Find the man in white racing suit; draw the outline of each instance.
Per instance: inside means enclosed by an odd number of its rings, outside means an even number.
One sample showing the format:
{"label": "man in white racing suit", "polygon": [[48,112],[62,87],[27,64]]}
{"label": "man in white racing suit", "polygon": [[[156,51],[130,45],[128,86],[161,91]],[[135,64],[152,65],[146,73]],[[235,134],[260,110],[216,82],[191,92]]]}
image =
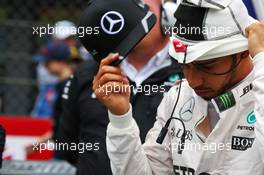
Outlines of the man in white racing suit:
{"label": "man in white racing suit", "polygon": [[[264,175],[264,67],[264,23],[255,21],[249,17],[241,0],[205,1],[187,0],[180,4],[175,14],[177,21],[175,27],[204,27],[211,28],[216,26],[229,27],[229,31],[203,34],[195,33],[175,34],[171,39],[170,55],[182,63],[183,72],[186,79],[176,85],[166,94],[158,109],[156,121],[153,127],[149,132],[144,145],[140,142],[138,126],[133,118],[133,110],[129,102],[129,90],[124,90],[128,85],[128,81],[119,67],[108,66],[111,62],[118,58],[118,54],[105,58],[101,63],[98,73],[93,82],[93,88],[97,97],[109,110],[110,123],[107,132],[107,147],[113,173],[117,175],[202,175]],[[161,144],[155,141],[162,136],[166,136]],[[168,133],[160,132],[167,123]],[[104,93],[107,88],[108,94]]]}

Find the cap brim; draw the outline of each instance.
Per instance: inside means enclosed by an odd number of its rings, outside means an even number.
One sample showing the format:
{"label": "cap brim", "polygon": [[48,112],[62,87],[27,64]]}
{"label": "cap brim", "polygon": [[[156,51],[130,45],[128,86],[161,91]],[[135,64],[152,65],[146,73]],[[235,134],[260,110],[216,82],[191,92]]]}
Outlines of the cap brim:
{"label": "cap brim", "polygon": [[[171,56],[176,59],[179,63],[184,63],[184,59],[185,59],[185,63],[190,63],[194,61],[200,61],[218,58],[234,54],[248,50],[248,41],[246,37],[242,34],[240,33],[223,39],[207,41],[203,41],[196,43],[189,43],[181,40],[181,38],[178,38],[174,36],[170,37],[170,40],[173,41],[175,39],[179,40],[188,45],[186,55],[186,59],[185,56],[182,52],[176,52],[172,43],[170,45],[169,52],[170,56]],[[249,20],[249,25],[255,22],[257,22],[258,21],[250,17]]]}
{"label": "cap brim", "polygon": [[[248,49],[248,42],[246,38],[243,35],[239,34],[225,39],[214,41],[206,41],[191,45],[188,45],[187,50],[186,58],[185,59],[185,63],[190,63],[194,61],[199,61],[213,59],[225,56],[230,55],[244,51]],[[174,58],[180,63],[184,63],[184,54],[176,52],[173,46],[173,44],[171,44],[169,50],[169,54]],[[173,38],[170,39],[173,40]]]}
{"label": "cap brim", "polygon": [[148,13],[145,17],[141,22],[141,23],[136,26],[127,36],[117,47],[113,52],[113,53],[118,52],[121,57],[120,57],[121,59],[117,62],[120,63],[123,59],[127,58],[126,57],[133,48],[145,37],[154,26],[156,22],[156,18],[154,14],[150,12],[148,12]]}

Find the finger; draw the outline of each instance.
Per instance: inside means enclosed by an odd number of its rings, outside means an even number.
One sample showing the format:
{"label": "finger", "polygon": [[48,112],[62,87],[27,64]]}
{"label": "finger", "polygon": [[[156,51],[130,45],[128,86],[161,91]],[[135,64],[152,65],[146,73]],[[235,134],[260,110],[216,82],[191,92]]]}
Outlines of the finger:
{"label": "finger", "polygon": [[103,74],[108,73],[117,74],[121,75],[122,73],[121,69],[120,68],[106,65],[105,65],[101,67],[98,72],[95,78],[96,79],[100,79]]}
{"label": "finger", "polygon": [[115,82],[111,81],[111,82],[106,83],[104,87],[104,91],[109,95],[111,93],[126,93],[130,92],[130,86],[125,84],[122,82]]}
{"label": "finger", "polygon": [[127,85],[129,85],[130,84],[128,79],[126,77],[123,79],[123,83]]}
{"label": "finger", "polygon": [[101,87],[96,89],[95,88],[94,92],[97,98],[100,99],[108,94],[106,94],[107,92],[104,87]]}
{"label": "finger", "polygon": [[105,73],[101,78],[94,82],[93,88],[95,89],[101,86],[103,86],[107,83],[111,81],[121,82],[125,82],[126,81],[124,77],[121,75],[113,74],[109,73]]}
{"label": "finger", "polygon": [[252,30],[254,29],[254,24],[253,24],[249,26],[245,29],[246,35],[246,36],[248,39],[250,35]]}
{"label": "finger", "polygon": [[97,98],[99,98],[99,99],[110,95],[116,93],[116,94],[119,93],[130,93],[130,86],[128,85],[126,85],[120,82],[114,82],[112,81],[105,84],[106,85],[99,87],[101,88],[98,88],[94,91]]}
{"label": "finger", "polygon": [[249,36],[250,27],[247,27],[245,30],[246,37],[248,38]]}
{"label": "finger", "polygon": [[111,54],[102,60],[99,67],[100,68],[105,65],[109,65],[111,63],[116,60],[118,60],[119,56],[119,53],[114,53],[116,54]]}
{"label": "finger", "polygon": [[249,37],[252,32],[255,28],[259,26],[260,22],[256,22],[252,24],[245,29],[246,35],[246,37]]}
{"label": "finger", "polygon": [[101,85],[103,85],[107,83],[112,81],[115,82],[122,82],[126,81],[124,80],[125,78],[121,75],[114,74],[108,73],[104,74],[99,80],[98,83]]}

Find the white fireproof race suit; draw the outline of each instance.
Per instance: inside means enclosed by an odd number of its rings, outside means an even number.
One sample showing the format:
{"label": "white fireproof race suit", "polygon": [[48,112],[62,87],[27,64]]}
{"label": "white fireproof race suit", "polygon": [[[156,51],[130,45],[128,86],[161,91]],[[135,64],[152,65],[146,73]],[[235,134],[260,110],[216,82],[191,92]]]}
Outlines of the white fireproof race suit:
{"label": "white fireproof race suit", "polygon": [[130,111],[122,116],[115,116],[109,112],[110,121],[107,131],[107,148],[111,163],[112,170],[114,175],[169,175],[173,174],[180,175],[253,175],[264,175],[264,66],[264,51],[253,58],[254,67],[253,71],[242,81],[228,92],[212,100],[213,105],[218,113],[220,118],[208,137],[205,137],[198,126],[204,119],[207,114],[207,110],[208,102],[199,97],[195,93],[188,85],[187,81],[183,81],[179,102],[173,116],[179,118],[184,122],[186,129],[185,146],[181,155],[178,152],[178,146],[183,130],[183,126],[179,120],[172,120],[167,134],[162,145],[155,142],[162,128],[170,116],[174,104],[177,97],[177,86],[173,87],[165,96],[158,109],[156,121],[153,128],[148,133],[145,144],[141,144],[138,127],[132,116],[132,107],[130,106]]}

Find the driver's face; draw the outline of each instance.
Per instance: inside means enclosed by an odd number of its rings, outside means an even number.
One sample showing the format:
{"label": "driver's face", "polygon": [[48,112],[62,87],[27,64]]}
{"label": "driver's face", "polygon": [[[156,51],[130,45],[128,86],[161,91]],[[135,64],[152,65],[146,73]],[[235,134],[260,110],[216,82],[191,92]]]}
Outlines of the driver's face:
{"label": "driver's face", "polygon": [[223,92],[230,82],[233,77],[233,72],[230,72],[226,74],[222,75],[214,75],[216,74],[220,74],[226,72],[228,72],[232,66],[233,61],[232,60],[232,56],[225,56],[227,57],[223,57],[211,60],[202,61],[198,61],[184,65],[183,67],[183,71],[184,75],[188,82],[190,87],[193,88],[197,95],[207,100],[209,100],[219,95]]}

